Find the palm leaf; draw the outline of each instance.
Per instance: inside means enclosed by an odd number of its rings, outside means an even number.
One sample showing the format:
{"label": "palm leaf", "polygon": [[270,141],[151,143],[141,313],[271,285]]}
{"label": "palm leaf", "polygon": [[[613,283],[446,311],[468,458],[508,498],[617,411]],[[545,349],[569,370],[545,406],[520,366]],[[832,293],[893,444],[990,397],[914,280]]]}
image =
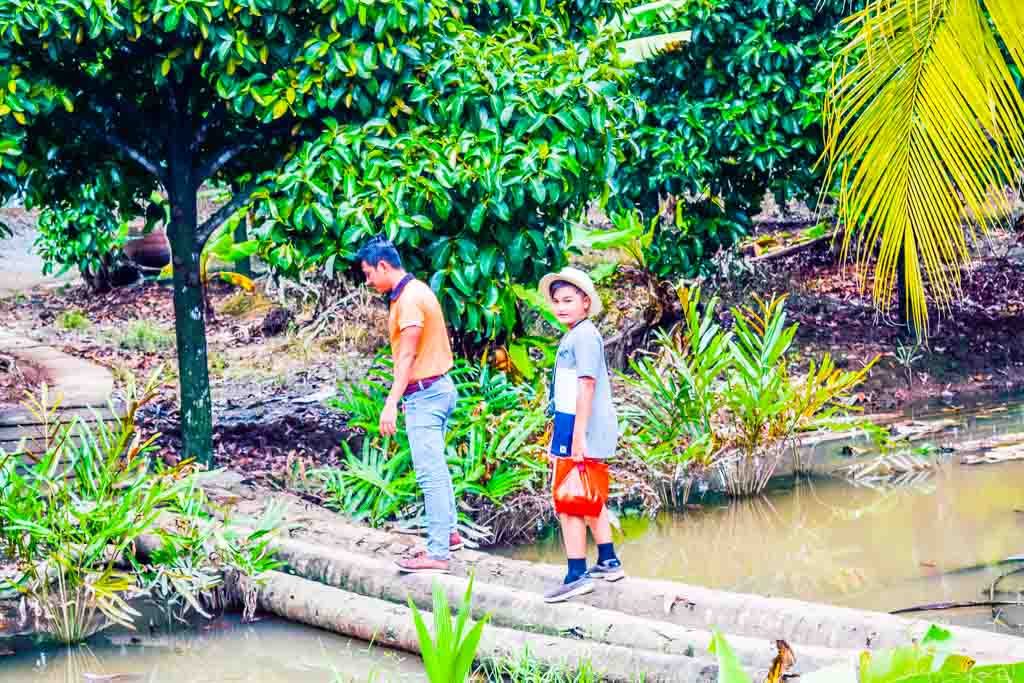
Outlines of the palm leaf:
{"label": "palm leaf", "polygon": [[654,58],[664,54],[677,51],[690,41],[691,31],[679,31],[637,38],[620,42],[619,47],[620,62],[625,66],[631,66]]}
{"label": "palm leaf", "polygon": [[964,228],[965,216],[972,216],[984,231],[984,219],[1010,211],[1003,188],[1016,181],[1024,153],[1024,104],[999,45],[1002,38],[1018,68],[1024,65],[1024,24],[1017,0],[875,0],[848,19],[856,35],[840,54],[825,105],[827,188],[839,178],[838,214],[845,224],[844,255],[849,255],[854,233],[859,237],[856,256],[863,263],[877,251],[873,295],[877,307],[889,308],[902,261],[911,321],[920,334],[926,331],[928,319],[926,288],[940,308],[946,308],[960,292],[959,267],[969,261],[968,237],[975,239],[975,225]]}

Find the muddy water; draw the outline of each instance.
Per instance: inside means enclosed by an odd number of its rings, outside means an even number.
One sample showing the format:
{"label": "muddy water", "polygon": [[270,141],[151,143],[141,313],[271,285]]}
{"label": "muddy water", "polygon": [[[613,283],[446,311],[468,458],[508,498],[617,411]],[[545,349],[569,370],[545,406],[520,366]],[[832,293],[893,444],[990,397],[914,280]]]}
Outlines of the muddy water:
{"label": "muddy water", "polygon": [[[1024,461],[969,467],[949,463],[923,481],[911,486],[857,486],[840,479],[819,477],[789,482],[758,499],[733,504],[713,503],[684,514],[663,514],[654,520],[626,518],[617,545],[627,570],[634,575],[677,580],[716,588],[817,601],[883,611],[941,602],[980,601],[995,577],[1024,562],[957,572],[963,568],[994,563],[1014,555],[1024,555]],[[963,418],[956,427],[926,440],[941,445],[1024,430],[1024,408],[1016,407],[1006,412]],[[1008,608],[993,617],[991,609],[922,612],[923,618],[1004,630],[1000,622],[1024,623],[1024,608]],[[557,534],[536,545],[512,550],[508,553],[521,559],[563,564],[564,557]],[[1001,585],[1019,591],[1023,582],[1013,577]],[[839,444],[831,444],[822,455],[835,460]]]}
{"label": "muddy water", "polygon": [[5,683],[216,683],[233,681],[257,683],[361,683],[371,681],[423,682],[422,663],[409,655],[373,648],[366,644],[318,630],[276,620],[267,620],[242,625],[234,617],[214,620],[200,630],[153,637],[144,633],[118,633],[93,639],[88,646],[36,650],[20,648],[12,655],[0,641],[0,679]]}

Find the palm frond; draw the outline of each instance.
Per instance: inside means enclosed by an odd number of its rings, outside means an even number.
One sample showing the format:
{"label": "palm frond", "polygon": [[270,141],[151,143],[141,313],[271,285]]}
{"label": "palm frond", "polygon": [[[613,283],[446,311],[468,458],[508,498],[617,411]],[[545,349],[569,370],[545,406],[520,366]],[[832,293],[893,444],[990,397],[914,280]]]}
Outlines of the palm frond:
{"label": "palm frond", "polygon": [[677,51],[690,41],[691,31],[679,31],[643,37],[619,42],[620,61],[623,65],[628,66],[640,63],[654,58],[664,54]]}
{"label": "palm frond", "polygon": [[611,28],[622,28],[628,31],[644,30],[660,24],[670,22],[689,4],[690,0],[655,0],[652,2],[641,4],[631,8],[612,19],[607,26]]}
{"label": "palm frond", "polygon": [[[838,58],[825,109],[827,176],[825,188],[839,175],[838,217],[845,223],[844,254],[849,255],[853,233],[859,234],[856,257],[863,264],[878,247],[873,296],[878,307],[889,308],[902,260],[911,320],[919,334],[927,330],[928,314],[926,288],[940,307],[945,309],[960,292],[959,267],[969,261],[968,237],[975,239],[975,225],[964,220],[972,216],[983,231],[986,219],[1010,211],[1004,188],[1017,180],[1024,149],[1024,105],[999,45],[1000,36],[1019,65],[1024,63],[1024,21],[1014,0],[968,0],[874,0],[847,20],[856,27],[855,36]],[[984,12],[987,7],[1001,33],[997,36]]]}

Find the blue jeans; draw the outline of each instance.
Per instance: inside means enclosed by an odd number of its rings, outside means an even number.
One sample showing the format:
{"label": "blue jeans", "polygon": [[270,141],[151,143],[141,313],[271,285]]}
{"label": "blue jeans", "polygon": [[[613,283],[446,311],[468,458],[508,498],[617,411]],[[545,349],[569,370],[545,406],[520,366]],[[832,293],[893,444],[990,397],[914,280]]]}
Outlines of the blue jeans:
{"label": "blue jeans", "polygon": [[434,559],[447,560],[450,554],[449,546],[450,536],[456,529],[457,517],[454,494],[450,473],[446,462],[445,441],[449,420],[455,408],[457,395],[453,381],[447,376],[427,388],[408,396],[404,401],[405,416],[413,464],[417,482],[424,494],[428,556]]}

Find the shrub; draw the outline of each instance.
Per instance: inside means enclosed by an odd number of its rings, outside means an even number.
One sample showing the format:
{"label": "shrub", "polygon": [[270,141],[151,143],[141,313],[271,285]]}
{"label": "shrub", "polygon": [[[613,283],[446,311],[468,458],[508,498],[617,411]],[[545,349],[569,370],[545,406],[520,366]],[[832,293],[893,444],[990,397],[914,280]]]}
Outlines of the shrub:
{"label": "shrub", "polygon": [[[513,383],[504,373],[459,360],[451,374],[459,392],[458,405],[449,423],[446,450],[457,500],[484,499],[499,504],[542,478],[547,470],[540,441],[546,425],[544,408],[531,385]],[[418,494],[407,435],[402,427],[393,438],[379,435],[378,420],[390,386],[389,366],[384,361],[363,382],[341,387],[341,397],[332,401],[332,406],[346,413],[350,418],[349,424],[366,432],[358,455],[345,443],[346,461],[342,468],[317,471],[327,493],[329,506],[375,525],[396,517],[412,518]],[[479,537],[482,530],[469,529],[469,537]]]}
{"label": "shrub", "polygon": [[58,327],[68,331],[82,331],[90,326],[90,322],[83,312],[77,309],[70,309],[59,314],[56,320]]}
{"label": "shrub", "polygon": [[[641,124],[623,133],[634,148],[615,172],[613,202],[640,209],[648,219],[664,212],[669,215],[658,226],[648,253],[649,266],[656,275],[694,277],[720,248],[727,247],[749,231],[765,192],[772,192],[781,205],[788,199],[815,200],[823,176],[815,164],[822,151],[821,113],[833,57],[844,44],[847,29],[839,25],[850,5],[846,0],[828,0],[812,3],[801,0],[711,0],[686,3],[671,30],[691,30],[691,40],[680,49],[639,65],[631,90],[645,104],[646,115]],[[675,209],[663,199],[668,195],[679,201]]]}
{"label": "shrub", "polygon": [[[37,618],[37,627],[65,643],[79,642],[114,623],[131,629],[139,613],[129,604],[131,599],[148,595],[164,606],[185,603],[199,607],[199,600],[221,584],[226,570],[256,574],[275,565],[265,546],[266,525],[259,534],[240,535],[213,525],[209,505],[188,462],[169,469],[155,468],[148,455],[156,439],[142,437],[135,425],[136,411],[153,398],[160,383],[156,373],[140,393],[129,385],[126,416],[112,424],[77,422],[60,426],[45,394],[28,405],[47,427],[41,448],[27,456],[34,462],[27,468],[17,456],[0,451],[0,555],[16,562],[22,573],[8,586],[24,595]],[[134,558],[134,542],[145,534],[157,534],[165,541],[144,566]],[[174,531],[162,530],[156,520],[164,511],[181,514]],[[134,571],[123,569],[126,556]],[[192,529],[205,529],[197,538]]]}
{"label": "shrub", "polygon": [[457,617],[453,620],[444,588],[435,583],[433,589],[433,608],[434,632],[432,637],[411,596],[408,603],[412,611],[425,670],[430,683],[462,683],[467,680],[472,670],[477,650],[488,616],[469,626],[472,596],[473,578],[471,574]]}
{"label": "shrub", "polygon": [[657,465],[670,465],[675,469],[674,480],[693,468],[718,471],[729,495],[746,496],[762,492],[783,456],[791,451],[798,432],[823,426],[839,411],[846,410],[845,400],[865,377],[874,361],[855,373],[837,370],[828,353],[818,362],[812,361],[805,376],[793,377],[788,355],[798,325],[786,325],[785,296],[757,302],[755,307],[731,308],[735,324],[733,331],[725,331],[717,324],[714,298],[701,312],[699,288],[679,291],[685,320],[672,334],[661,334],[655,355],[631,363],[635,376],[626,379],[644,398],[628,415],[633,440],[643,446],[644,459]]}
{"label": "shrub", "polygon": [[175,339],[173,334],[151,322],[142,320],[131,322],[125,331],[119,336],[118,344],[121,348],[146,353],[152,353],[173,348],[175,344]]}

